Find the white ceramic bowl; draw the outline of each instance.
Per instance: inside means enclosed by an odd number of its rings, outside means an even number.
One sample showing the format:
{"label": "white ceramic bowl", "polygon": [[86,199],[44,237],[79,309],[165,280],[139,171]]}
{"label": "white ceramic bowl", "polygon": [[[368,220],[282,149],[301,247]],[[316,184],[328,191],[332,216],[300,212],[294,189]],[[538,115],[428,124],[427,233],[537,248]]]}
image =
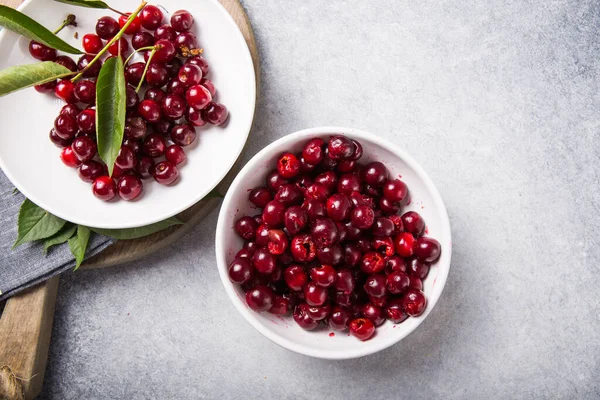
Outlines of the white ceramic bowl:
{"label": "white ceramic bowl", "polygon": [[[364,356],[384,349],[398,342],[414,330],[429,314],[440,297],[448,275],[451,257],[451,233],[446,208],[438,191],[424,171],[415,160],[395,145],[372,134],[354,129],[335,127],[320,127],[300,131],[281,138],[265,148],[252,158],[239,173],[225,196],[219,216],[216,233],[216,253],[219,271],[224,287],[235,306],[251,325],[272,341],[290,350],[310,356],[328,359],[346,359]],[[432,267],[424,283],[424,289],[428,302],[425,312],[417,318],[410,318],[400,324],[395,325],[389,321],[377,328],[375,336],[368,341],[362,342],[344,332],[336,332],[330,337],[332,330],[323,328],[315,331],[305,331],[296,324],[291,317],[283,318],[267,313],[257,313],[248,308],[245,302],[244,293],[239,286],[231,283],[228,277],[228,267],[244,242],[233,232],[234,220],[244,215],[255,215],[257,211],[248,200],[248,190],[258,186],[264,186],[265,175],[274,168],[277,158],[285,151],[299,152],[309,139],[316,137],[328,138],[332,134],[343,134],[360,142],[365,150],[361,162],[382,161],[388,168],[392,177],[400,177],[410,188],[411,203],[403,209],[418,211],[425,219],[429,235],[440,241],[442,248],[441,257]]]}
{"label": "white ceramic bowl", "polygon": [[[63,103],[53,96],[40,94],[29,88],[0,98],[0,119],[3,123],[0,138],[0,167],[16,187],[33,202],[55,215],[75,223],[102,228],[129,228],[147,225],[170,217],[198,202],[218,184],[234,164],[242,150],[249,134],[255,107],[256,88],[254,68],[246,42],[232,18],[217,0],[178,0],[163,2],[170,13],[180,9],[187,9],[194,15],[196,23],[193,30],[197,35],[211,68],[208,76],[214,83],[217,90],[217,100],[228,107],[230,114],[228,123],[223,127],[206,126],[198,129],[196,142],[185,150],[189,159],[180,167],[180,181],[171,187],[165,187],[151,180],[144,181],[144,194],[134,202],[121,201],[103,202],[93,197],[91,185],[80,180],[75,169],[66,168],[59,159],[60,150],[49,141],[48,134]],[[94,32],[96,20],[105,15],[116,16],[111,11],[71,6],[51,0],[27,0],[18,9],[52,30],[59,25],[68,13],[76,14],[79,26],[66,28],[58,36],[80,49],[83,33]],[[0,70],[10,66],[38,62],[27,53],[29,40],[5,29],[0,34]],[[135,10],[140,0],[121,0],[111,5],[123,10]],[[79,32],[79,40],[72,37],[75,31]]]}

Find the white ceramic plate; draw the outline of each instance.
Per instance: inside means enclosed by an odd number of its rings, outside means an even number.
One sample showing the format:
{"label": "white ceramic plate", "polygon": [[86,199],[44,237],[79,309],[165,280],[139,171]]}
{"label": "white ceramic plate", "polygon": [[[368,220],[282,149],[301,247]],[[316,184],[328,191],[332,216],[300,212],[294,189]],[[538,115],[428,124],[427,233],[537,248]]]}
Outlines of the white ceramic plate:
{"label": "white ceramic plate", "polygon": [[[219,216],[216,234],[216,254],[220,276],[227,292],[234,305],[252,326],[275,343],[299,353],[319,358],[334,359],[346,359],[364,356],[384,349],[396,343],[415,330],[430,313],[441,295],[449,272],[452,251],[450,225],[446,209],[440,194],[421,166],[411,157],[395,145],[375,135],[354,129],[337,127],[321,127],[300,131],[281,138],[265,148],[252,158],[239,173],[226,194]],[[314,137],[328,138],[332,134],[343,134],[360,142],[364,151],[361,162],[381,161],[388,167],[391,177],[399,177],[408,185],[411,201],[402,211],[417,210],[423,217],[427,226],[427,234],[440,242],[442,250],[440,259],[432,265],[429,273],[423,283],[428,303],[425,312],[417,318],[409,318],[400,324],[394,324],[389,321],[377,328],[375,336],[364,343],[344,332],[334,332],[322,326],[318,331],[305,331],[294,322],[291,316],[283,318],[267,313],[257,313],[249,309],[245,301],[244,293],[239,285],[232,284],[228,276],[228,267],[244,242],[233,231],[234,222],[243,215],[254,215],[258,212],[248,200],[249,189],[265,185],[265,175],[275,168],[277,158],[286,151],[299,152],[308,140]]]}
{"label": "white ceramic plate", "polygon": [[[211,68],[208,76],[217,87],[217,100],[228,107],[230,115],[225,127],[198,127],[196,143],[185,149],[189,159],[181,166],[179,182],[171,187],[162,186],[152,180],[144,180],[144,194],[134,202],[118,201],[105,203],[92,195],[91,185],[80,180],[76,170],[64,166],[59,158],[60,150],[49,141],[48,134],[63,103],[51,95],[38,94],[32,87],[0,98],[0,121],[2,121],[0,139],[0,167],[17,188],[32,201],[51,213],[74,223],[95,227],[113,229],[137,227],[161,221],[188,208],[200,200],[218,184],[234,164],[247,140],[254,114],[256,90],[254,68],[246,42],[232,18],[216,0],[174,0],[166,3],[166,9],[171,13],[179,9],[188,9],[196,19],[194,28]],[[110,11],[70,6],[50,0],[28,0],[18,9],[52,30],[59,25],[68,13],[76,14],[79,26],[66,28],[58,35],[71,44],[81,49],[81,39],[85,33],[94,32],[97,19],[105,15],[116,16]],[[28,53],[29,40],[14,33],[4,30],[0,35],[0,68],[37,62]],[[110,3],[116,8],[126,11],[134,10],[140,3],[136,0],[121,0]],[[72,37],[75,31],[79,32],[79,40]]]}

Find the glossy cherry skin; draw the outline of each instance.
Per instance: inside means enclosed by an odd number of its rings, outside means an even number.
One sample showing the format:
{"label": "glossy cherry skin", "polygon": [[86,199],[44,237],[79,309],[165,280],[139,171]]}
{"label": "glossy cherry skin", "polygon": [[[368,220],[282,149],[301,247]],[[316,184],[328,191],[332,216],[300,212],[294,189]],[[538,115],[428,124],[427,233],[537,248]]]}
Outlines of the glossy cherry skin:
{"label": "glossy cherry skin", "polygon": [[304,293],[305,299],[308,305],[313,306],[321,306],[327,301],[328,293],[327,289],[321,286],[320,286],[313,282],[308,282],[304,287]]}
{"label": "glossy cherry skin", "polygon": [[176,31],[180,32],[189,31],[192,27],[194,23],[194,19],[192,15],[188,11],[184,10],[178,10],[172,14],[170,19],[171,25]]}
{"label": "glossy cherry skin", "polygon": [[342,221],[346,220],[350,217],[352,209],[352,204],[349,198],[345,195],[337,193],[333,195],[328,198],[326,203],[327,211],[327,215],[334,221]]}
{"label": "glossy cherry skin", "polygon": [[413,289],[409,289],[405,294],[402,299],[402,307],[405,312],[410,316],[416,317],[422,314],[426,307],[427,303],[425,295],[422,291]]}
{"label": "glossy cherry skin", "polygon": [[97,145],[93,140],[88,137],[77,137],[73,142],[71,146],[73,151],[80,162],[84,162],[91,161],[96,154],[97,150]]}
{"label": "glossy cherry skin", "polygon": [[392,202],[403,202],[407,198],[408,194],[408,188],[405,183],[397,179],[395,180],[388,180],[384,183],[383,188],[383,196],[387,199]]}
{"label": "glossy cherry skin", "polygon": [[131,85],[137,86],[142,78],[143,72],[145,68],[145,63],[140,62],[134,63],[128,65],[125,69],[125,78],[127,82]]}
{"label": "glossy cherry skin", "polygon": [[407,258],[412,256],[414,251],[413,249],[415,244],[415,239],[413,235],[407,232],[403,232],[394,237],[394,242],[397,254],[403,257]]}
{"label": "glossy cherry skin", "polygon": [[34,88],[37,92],[42,93],[54,93],[57,82],[55,81],[51,81],[44,84],[39,85],[35,85]]}
{"label": "glossy cherry skin", "polygon": [[423,290],[423,284],[422,280],[415,276],[409,276],[409,288],[412,289]]}
{"label": "glossy cherry skin", "polygon": [[[266,225],[261,223],[258,227],[255,234],[255,239],[256,245],[261,246],[267,246],[269,242],[269,232],[270,228]],[[258,221],[255,220],[257,223],[258,225]]]}
{"label": "glossy cherry skin", "polygon": [[289,313],[291,305],[290,300],[282,296],[276,295],[274,299],[272,307],[267,312],[277,315],[285,315]]}
{"label": "glossy cherry skin", "polygon": [[195,108],[191,107],[187,107],[185,113],[185,117],[188,122],[194,126],[200,127],[206,125],[207,122],[203,119],[202,112],[195,109]]}
{"label": "glossy cherry skin", "polygon": [[409,287],[410,283],[410,279],[408,275],[404,272],[398,271],[394,271],[387,276],[386,281],[386,287],[388,291],[393,294],[401,294],[405,292]]}
{"label": "glossy cherry skin", "polygon": [[281,230],[274,229],[270,229],[268,235],[268,240],[267,248],[270,253],[274,255],[279,255],[283,254],[286,250],[288,246],[288,239],[285,233]]}
{"label": "glossy cherry skin", "polygon": [[246,240],[254,240],[256,229],[258,228],[258,224],[256,222],[253,218],[248,216],[245,216],[240,218],[235,222],[234,229],[237,234],[242,238]]}
{"label": "glossy cherry skin", "polygon": [[29,52],[31,56],[41,61],[54,61],[57,57],[57,52],[56,50],[41,43],[32,40],[29,43]]}
{"label": "glossy cherry skin", "polygon": [[352,316],[346,310],[338,306],[334,306],[331,312],[328,320],[328,324],[330,328],[334,330],[341,331],[345,330],[348,326],[349,321]]}
{"label": "glossy cherry skin", "polygon": [[412,211],[408,211],[401,216],[403,226],[405,231],[411,233],[414,237],[418,237],[422,236],[425,230],[425,223],[421,215],[416,212]]}
{"label": "glossy cherry skin", "polygon": [[249,201],[253,203],[256,207],[260,208],[264,208],[269,201],[273,200],[272,196],[268,189],[264,187],[259,187],[254,189],[250,192],[248,197]]}
{"label": "glossy cherry skin", "polygon": [[238,284],[243,284],[249,281],[254,275],[254,271],[250,263],[247,259],[236,258],[230,265],[228,269],[228,274],[231,281]]}
{"label": "glossy cherry skin", "polygon": [[360,267],[362,271],[368,274],[375,274],[381,272],[385,267],[385,258],[380,254],[376,252],[369,252],[364,254],[361,262]]}
{"label": "glossy cherry skin", "polygon": [[59,136],[54,128],[52,128],[49,133],[49,137],[52,143],[56,146],[60,148],[63,148],[71,145],[72,141],[72,138],[68,138],[64,139]]}
{"label": "glossy cherry skin", "polygon": [[139,103],[137,110],[141,117],[142,117],[147,121],[151,123],[157,123],[161,118],[161,108],[157,102],[153,100],[144,100]]}
{"label": "glossy cherry skin", "polygon": [[158,28],[162,23],[164,16],[161,10],[157,7],[153,5],[147,5],[140,13],[140,22],[143,27],[148,30],[154,30]]}
{"label": "glossy cherry skin", "polygon": [[155,164],[153,158],[146,156],[142,156],[139,160],[136,167],[136,171],[139,176],[143,179],[148,179],[152,177],[154,172]]}
{"label": "glossy cherry skin", "polygon": [[276,266],[276,259],[267,249],[263,248],[259,248],[253,253],[251,260],[253,266],[259,273],[264,274],[270,274],[275,270]]}
{"label": "glossy cherry skin", "polygon": [[[125,34],[130,35],[132,35],[138,32],[141,28],[141,24],[140,17],[136,16],[130,24],[125,31]],[[120,16],[118,21],[119,23],[120,28],[123,28],[127,23],[131,14],[132,13],[128,13],[125,15]]]}
{"label": "glossy cherry skin", "polygon": [[348,138],[344,136],[338,135],[330,138],[328,145],[328,154],[331,159],[337,161],[347,160],[351,158],[356,150],[353,142]]}
{"label": "glossy cherry skin", "polygon": [[148,134],[144,140],[143,145],[143,150],[146,155],[153,157],[158,157],[164,154],[166,149],[166,143],[163,137],[159,134]]}
{"label": "glossy cherry skin", "polygon": [[95,56],[85,54],[78,59],[77,66],[78,71],[85,71],[82,76],[93,78],[97,77],[99,73],[102,66],[102,61],[98,60],[93,65],[88,68],[88,64],[93,60]]}
{"label": "glossy cherry skin", "polygon": [[317,247],[317,257],[320,263],[324,264],[333,265],[338,265],[343,259],[343,252],[339,244],[335,244],[330,246],[324,247]]}
{"label": "glossy cherry skin", "polygon": [[91,161],[82,163],[78,168],[78,174],[81,179],[85,182],[91,183],[95,181],[99,177],[105,174],[105,166],[97,161]]}
{"label": "glossy cherry skin", "polygon": [[177,50],[181,55],[185,56],[189,56],[191,51],[199,48],[197,37],[193,33],[189,32],[181,32],[176,38],[174,43]]}
{"label": "glossy cherry skin", "polygon": [[137,176],[133,175],[123,175],[119,180],[117,187],[119,196],[124,200],[129,201],[133,200],[140,196],[143,189],[143,185],[141,181]]}
{"label": "glossy cherry skin", "polygon": [[373,322],[374,326],[381,326],[385,321],[385,315],[382,308],[378,306],[371,303],[367,303],[362,306],[361,311],[363,317],[368,319]]}
{"label": "glossy cherry skin", "polygon": [[413,252],[416,258],[423,262],[431,263],[436,261],[439,257],[441,253],[441,247],[439,242],[435,239],[428,237],[422,237],[417,239],[415,243],[414,242]]}
{"label": "glossy cherry skin", "polygon": [[408,318],[408,314],[404,311],[402,303],[404,301],[400,298],[394,298],[389,301],[385,306],[384,311],[386,318],[392,322],[397,324],[402,322]]}
{"label": "glossy cherry skin", "polygon": [[127,40],[123,37],[120,38],[120,39],[116,41],[111,45],[110,45],[108,49],[109,53],[115,56],[119,55],[119,54],[123,57],[128,55],[129,51],[129,44]]}
{"label": "glossy cherry skin", "polygon": [[137,32],[133,37],[131,41],[132,45],[133,48],[137,50],[143,47],[146,47],[153,46],[155,42],[155,39],[153,35],[148,32]]}
{"label": "glossy cherry skin", "polygon": [[315,244],[319,247],[325,247],[330,246],[336,243],[339,239],[339,232],[335,223],[331,219],[321,218],[314,221],[311,228],[311,236]]}
{"label": "glossy cherry skin", "polygon": [[154,179],[160,184],[167,185],[171,184],[177,180],[179,174],[176,166],[171,163],[167,161],[162,161],[155,166],[153,174]]}
{"label": "glossy cherry skin", "polygon": [[[164,86],[169,80],[169,76],[168,71],[164,64],[161,64],[156,62],[152,62],[149,66],[146,77],[146,82],[152,87],[159,88]],[[178,118],[183,115],[183,104],[181,108],[181,113]]]}
{"label": "glossy cherry skin", "polygon": [[182,163],[186,160],[186,157],[185,152],[181,146],[175,145],[171,145],[166,148],[165,154],[165,158],[170,162],[175,165],[178,165]]}
{"label": "glossy cherry skin", "polygon": [[155,40],[166,40],[172,42],[174,41],[177,35],[177,33],[173,27],[169,25],[162,25],[155,30],[154,36]]}
{"label": "glossy cherry skin", "polygon": [[197,84],[192,86],[187,89],[186,94],[186,100],[189,106],[193,107],[197,110],[201,110],[207,107],[212,100],[212,96],[208,90],[203,85]]}
{"label": "glossy cherry skin", "polygon": [[185,87],[189,87],[200,84],[203,76],[202,69],[198,66],[193,64],[187,63],[181,67],[178,73],[178,79]]}
{"label": "glossy cherry skin", "polygon": [[60,157],[63,163],[67,166],[73,168],[77,168],[80,164],[81,163],[77,158],[71,147],[64,147],[60,154]]}
{"label": "glossy cherry skin", "polygon": [[128,116],[126,120],[124,133],[126,138],[135,140],[140,139],[146,136],[147,132],[147,125],[145,121],[141,117],[135,116]]}
{"label": "glossy cherry skin", "polygon": [[167,119],[176,120],[182,117],[186,109],[186,105],[185,100],[181,97],[177,95],[170,94],[163,98],[161,104],[162,113]]}
{"label": "glossy cherry skin", "polygon": [[97,54],[104,46],[102,39],[98,35],[89,33],[83,36],[82,43],[84,51],[91,54]]}
{"label": "glossy cherry skin", "polygon": [[333,285],[337,279],[337,275],[335,270],[332,266],[328,265],[323,265],[319,267],[312,268],[310,272],[310,276],[313,282],[320,286],[325,287],[329,287]]}
{"label": "glossy cherry skin", "polygon": [[381,197],[378,202],[379,208],[383,214],[389,216],[397,214],[400,210],[400,208],[399,203],[394,203],[384,197]]}
{"label": "glossy cherry skin", "polygon": [[222,104],[214,102],[210,102],[203,110],[203,118],[210,123],[214,125],[220,126],[224,124],[227,120],[228,116],[228,111],[227,107]]}
{"label": "glossy cherry skin", "polygon": [[[201,85],[208,89],[211,94],[211,95],[214,99],[216,95],[216,89],[212,81],[209,80],[205,78],[203,78],[200,82]],[[205,76],[206,74],[203,69],[203,75]]]}
{"label": "glossy cherry skin", "polygon": [[59,98],[66,102],[66,103],[73,104],[77,102],[77,97],[76,99],[74,91],[75,85],[69,80],[59,80],[55,88],[55,95]]}
{"label": "glossy cherry skin", "polygon": [[321,306],[312,306],[308,308],[308,313],[310,317],[316,321],[320,321],[328,317],[331,311],[331,307],[329,304],[325,304]]}
{"label": "glossy cherry skin", "polygon": [[374,274],[369,276],[365,282],[364,286],[363,286],[366,293],[374,297],[381,297],[385,296],[387,292],[386,287],[386,277],[382,274]]}
{"label": "glossy cherry skin", "polygon": [[298,206],[291,206],[285,211],[284,218],[284,225],[287,231],[291,235],[295,235],[301,232],[307,227],[308,223],[308,218],[307,214],[305,210]]}
{"label": "glossy cherry skin", "polygon": [[375,331],[375,326],[371,320],[364,318],[357,318],[349,322],[349,327],[350,333],[361,341],[365,341],[369,339],[374,335]]}
{"label": "glossy cherry skin", "polygon": [[268,311],[273,305],[275,295],[272,289],[266,286],[259,285],[250,290],[246,294],[246,301],[249,307],[253,310],[259,312],[264,311]]}
{"label": "glossy cherry skin", "polygon": [[112,38],[117,34],[120,29],[119,23],[113,18],[108,16],[104,16],[97,21],[95,29],[98,36],[103,39],[108,40]]}
{"label": "glossy cherry skin", "polygon": [[279,174],[286,179],[290,179],[296,177],[300,172],[300,163],[297,157],[292,153],[285,153],[281,156],[280,156],[277,162],[277,169]]}
{"label": "glossy cherry skin", "polygon": [[[204,57],[200,56],[194,56],[187,59],[186,64],[192,64],[196,65],[201,68],[203,75],[204,76],[208,76],[207,75],[209,71],[209,65],[207,61]],[[202,81],[201,84],[203,84]]]}
{"label": "glossy cherry skin", "polygon": [[351,270],[347,268],[343,268],[335,272],[336,278],[334,284],[335,290],[343,292],[347,292],[349,293],[353,291],[356,285],[356,280]]}
{"label": "glossy cherry skin", "polygon": [[360,192],[361,186],[359,179],[355,174],[342,174],[338,180],[337,189],[338,193],[344,194],[350,196],[354,192]]}
{"label": "glossy cherry skin", "polygon": [[316,165],[320,163],[323,159],[325,154],[323,150],[324,142],[321,138],[315,138],[307,142],[303,149],[302,154],[304,158],[309,164]]}
{"label": "glossy cherry skin", "polygon": [[54,124],[54,128],[58,136],[64,139],[68,139],[73,138],[78,131],[78,126],[75,118],[68,115],[63,115],[61,114],[55,119]]}
{"label": "glossy cherry skin", "polygon": [[174,126],[171,131],[171,138],[174,143],[179,145],[183,147],[190,145],[195,140],[196,136],[196,132],[193,126],[189,124],[180,124]]}
{"label": "glossy cherry skin", "polygon": [[284,215],[285,211],[285,207],[280,201],[273,200],[268,203],[263,210],[262,218],[265,224],[271,227],[279,227],[283,225]]}
{"label": "glossy cherry skin", "polygon": [[281,185],[275,196],[275,200],[279,201],[287,207],[294,205],[302,204],[303,200],[303,194],[300,188],[295,185],[291,184]]}
{"label": "glossy cherry skin", "polygon": [[78,101],[87,104],[91,104],[95,103],[96,90],[96,86],[95,82],[88,80],[80,80],[75,84],[74,91],[74,95]]}
{"label": "glossy cherry skin", "polygon": [[392,255],[394,256],[387,257],[385,267],[385,273],[389,275],[390,274],[395,271],[403,272],[407,272],[407,264],[405,260],[401,257],[397,255]]}
{"label": "glossy cherry skin", "polygon": [[77,71],[77,65],[73,59],[68,56],[62,55],[58,56],[54,62],[58,64],[63,66],[73,72]]}
{"label": "glossy cherry skin", "polygon": [[301,266],[297,265],[291,265],[284,270],[283,277],[286,283],[290,289],[294,291],[298,291],[302,290],[304,286],[308,283],[308,276],[305,271]]}
{"label": "glossy cherry skin", "polygon": [[312,330],[316,328],[318,324],[318,322],[311,318],[309,312],[309,305],[302,303],[295,307],[293,314],[293,318],[296,323],[302,328],[306,330]]}
{"label": "glossy cherry skin", "polygon": [[114,181],[111,177],[107,176],[101,176],[96,179],[93,183],[92,187],[94,195],[99,199],[104,201],[108,201],[112,199],[116,196],[117,192],[116,186]]}
{"label": "glossy cherry skin", "polygon": [[299,262],[309,262],[315,259],[317,250],[315,245],[312,239],[309,235],[305,234],[300,234],[295,236],[292,240],[290,247],[291,252],[294,259]]}
{"label": "glossy cherry skin", "polygon": [[322,217],[326,217],[326,209],[325,204],[321,201],[314,199],[309,199],[302,204],[302,208],[306,211],[309,221],[313,221],[317,219]]}
{"label": "glossy cherry skin", "polygon": [[156,51],[152,59],[153,62],[165,64],[168,63],[174,59],[176,55],[176,50],[174,44],[170,41],[165,39],[161,39],[156,41],[155,45]]}
{"label": "glossy cherry skin", "polygon": [[374,187],[381,186],[388,178],[388,171],[384,164],[380,162],[372,162],[367,164],[364,169],[362,177],[365,183]]}
{"label": "glossy cherry skin", "polygon": [[373,224],[375,219],[375,215],[373,209],[367,206],[358,206],[353,209],[351,216],[352,225],[360,229],[369,229]]}
{"label": "glossy cherry skin", "polygon": [[423,262],[416,258],[413,258],[408,261],[407,267],[407,271],[409,275],[417,277],[421,279],[425,279],[429,272],[431,266],[427,263]]}

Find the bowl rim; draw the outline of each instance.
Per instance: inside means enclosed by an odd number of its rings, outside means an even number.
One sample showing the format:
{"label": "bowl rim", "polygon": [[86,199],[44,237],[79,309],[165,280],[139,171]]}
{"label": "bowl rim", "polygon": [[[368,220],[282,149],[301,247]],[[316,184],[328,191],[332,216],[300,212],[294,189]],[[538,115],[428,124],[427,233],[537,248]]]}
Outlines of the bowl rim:
{"label": "bowl rim", "polygon": [[[242,56],[251,69],[253,77],[248,98],[251,103],[251,116],[242,129],[246,133],[244,139],[234,143],[230,146],[237,156],[232,160],[231,165],[216,176],[213,184],[205,186],[204,190],[198,191],[179,207],[170,209],[161,213],[157,213],[152,217],[142,221],[129,222],[125,224],[119,223],[95,223],[91,224],[85,220],[74,221],[67,215],[52,209],[43,198],[32,196],[31,192],[12,174],[0,156],[0,168],[12,184],[27,198],[40,207],[67,221],[96,228],[109,229],[129,229],[147,226],[171,218],[193,206],[203,199],[222,182],[239,160],[249,139],[256,114],[258,86],[256,79],[256,68],[247,43],[240,29],[230,13],[218,0],[208,0],[224,17],[231,29],[236,39],[242,46],[243,52]],[[21,12],[42,2],[42,0],[25,0],[15,9]],[[0,41],[4,40],[5,36],[9,33],[9,29],[1,29],[0,34]]]}
{"label": "bowl rim", "polygon": [[[300,354],[323,359],[339,360],[357,358],[378,352],[399,342],[411,333],[421,324],[434,308],[442,293],[446,283],[451,263],[452,247],[450,223],[445,205],[438,190],[425,171],[415,159],[396,145],[387,140],[368,132],[352,128],[333,126],[320,126],[301,130],[282,137],[271,143],[252,157],[238,173],[226,194],[222,203],[218,218],[215,237],[215,248],[218,268],[222,283],[228,295],[236,308],[244,317],[249,324],[271,341],[285,348]],[[369,345],[341,350],[323,350],[297,343],[279,335],[257,322],[256,313],[248,308],[238,296],[227,275],[226,251],[223,238],[231,227],[225,226],[226,213],[230,208],[234,189],[243,183],[245,176],[252,172],[263,159],[271,155],[274,149],[286,143],[295,143],[299,140],[308,136],[342,134],[358,140],[363,139],[377,144],[387,149],[400,158],[410,166],[432,195],[435,207],[441,218],[441,228],[443,235],[449,239],[448,243],[441,243],[447,256],[447,261],[444,265],[438,264],[438,270],[436,290],[428,297],[428,306],[423,314],[417,318],[417,323],[407,330],[396,336],[392,336],[386,340],[378,340],[362,342]]]}

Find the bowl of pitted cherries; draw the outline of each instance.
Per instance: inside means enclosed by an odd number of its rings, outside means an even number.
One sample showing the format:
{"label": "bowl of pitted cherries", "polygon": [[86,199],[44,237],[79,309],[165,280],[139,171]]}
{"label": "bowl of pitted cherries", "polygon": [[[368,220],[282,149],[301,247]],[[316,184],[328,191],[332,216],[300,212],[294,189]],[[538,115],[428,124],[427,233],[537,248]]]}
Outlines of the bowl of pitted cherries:
{"label": "bowl of pitted cherries", "polygon": [[225,197],[219,217],[216,234],[216,253],[220,275],[225,289],[235,306],[250,324],[273,342],[301,354],[328,359],[347,359],[371,354],[393,345],[411,333],[429,314],[440,297],[448,275],[451,257],[451,236],[448,215],[440,194],[421,166],[399,147],[373,134],[353,129],[337,127],[320,127],[293,133],[270,144],[250,160],[235,179]]}

